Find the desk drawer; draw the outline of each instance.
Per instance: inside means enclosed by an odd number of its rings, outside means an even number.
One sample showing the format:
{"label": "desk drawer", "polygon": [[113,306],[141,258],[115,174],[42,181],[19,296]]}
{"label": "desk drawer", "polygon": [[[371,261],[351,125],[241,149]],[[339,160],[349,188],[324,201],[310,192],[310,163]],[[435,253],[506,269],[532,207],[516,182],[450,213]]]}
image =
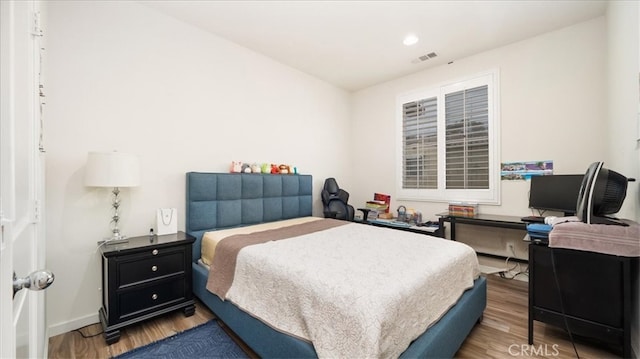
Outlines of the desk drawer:
{"label": "desk drawer", "polygon": [[[604,325],[585,319],[570,316],[566,316],[566,321],[573,334],[594,338],[598,338],[600,341],[615,345],[623,345],[623,340],[624,332],[623,328],[612,327]],[[560,313],[542,308],[534,307],[534,319],[538,321],[550,324],[565,329],[565,317]]]}
{"label": "desk drawer", "polygon": [[156,311],[158,307],[185,299],[185,282],[184,277],[177,277],[175,279],[137,289],[126,291],[118,295],[118,300],[120,308],[120,319],[123,320],[130,316],[135,316],[139,315],[141,311]]}
{"label": "desk drawer", "polygon": [[185,263],[184,250],[155,255],[145,256],[142,257],[133,255],[128,258],[123,258],[119,266],[118,277],[119,288],[142,281],[149,280],[171,274],[185,272]]}

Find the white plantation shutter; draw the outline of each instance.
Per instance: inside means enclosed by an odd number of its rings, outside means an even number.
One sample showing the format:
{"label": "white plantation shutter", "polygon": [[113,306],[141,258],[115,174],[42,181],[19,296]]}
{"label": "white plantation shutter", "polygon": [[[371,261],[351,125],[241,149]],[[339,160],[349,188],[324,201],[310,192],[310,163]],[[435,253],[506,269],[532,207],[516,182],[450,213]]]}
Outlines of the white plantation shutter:
{"label": "white plantation shutter", "polygon": [[397,199],[439,201],[467,201],[491,204],[500,204],[499,129],[499,81],[498,70],[493,70],[434,88],[410,92],[406,94],[398,96],[397,134],[400,146],[397,150]]}
{"label": "white plantation shutter", "polygon": [[450,93],[445,95],[446,153],[446,189],[489,189],[489,140],[488,117],[488,85],[482,86]]}
{"label": "white plantation shutter", "polygon": [[407,188],[418,189],[423,188],[436,189],[438,180],[437,171],[438,160],[437,153],[437,97],[415,101],[403,104],[403,123],[402,127],[403,137],[403,175],[402,184],[403,188]]}

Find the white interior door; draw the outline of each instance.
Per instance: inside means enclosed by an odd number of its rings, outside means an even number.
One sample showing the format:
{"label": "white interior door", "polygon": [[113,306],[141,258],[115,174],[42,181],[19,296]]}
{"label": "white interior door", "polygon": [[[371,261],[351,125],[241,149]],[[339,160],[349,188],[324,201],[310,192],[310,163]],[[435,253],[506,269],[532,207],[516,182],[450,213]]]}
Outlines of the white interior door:
{"label": "white interior door", "polygon": [[[41,117],[39,89],[40,79],[41,35],[39,25],[39,3],[35,0],[0,0],[0,123],[0,219],[2,227],[0,234],[0,358],[46,358],[47,342],[44,307],[44,292],[21,290],[14,294],[14,273],[20,279],[44,266],[44,223],[43,219],[44,179],[44,152],[40,150]],[[38,283],[26,280],[27,286],[36,287]]]}

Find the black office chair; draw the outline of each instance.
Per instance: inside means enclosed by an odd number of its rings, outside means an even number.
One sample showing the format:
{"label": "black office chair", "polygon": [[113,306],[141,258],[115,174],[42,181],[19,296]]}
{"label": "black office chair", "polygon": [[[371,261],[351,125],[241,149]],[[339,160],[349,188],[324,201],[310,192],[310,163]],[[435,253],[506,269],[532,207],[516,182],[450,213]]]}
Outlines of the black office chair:
{"label": "black office chair", "polygon": [[324,186],[321,193],[321,198],[322,198],[324,214],[325,218],[334,218],[344,220],[353,221],[354,217],[354,207],[348,204],[349,193],[340,188],[334,178],[327,178],[324,183]]}

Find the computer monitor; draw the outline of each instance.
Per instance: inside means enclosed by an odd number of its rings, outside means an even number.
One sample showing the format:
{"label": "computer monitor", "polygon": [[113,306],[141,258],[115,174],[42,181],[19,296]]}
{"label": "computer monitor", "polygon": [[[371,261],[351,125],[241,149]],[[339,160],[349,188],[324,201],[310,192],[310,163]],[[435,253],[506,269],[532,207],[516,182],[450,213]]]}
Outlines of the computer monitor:
{"label": "computer monitor", "polygon": [[584,175],[571,174],[565,175],[551,175],[535,176],[531,177],[529,197],[529,208],[541,210],[548,210],[552,211],[563,212],[565,216],[571,216],[576,214],[578,198]]}

